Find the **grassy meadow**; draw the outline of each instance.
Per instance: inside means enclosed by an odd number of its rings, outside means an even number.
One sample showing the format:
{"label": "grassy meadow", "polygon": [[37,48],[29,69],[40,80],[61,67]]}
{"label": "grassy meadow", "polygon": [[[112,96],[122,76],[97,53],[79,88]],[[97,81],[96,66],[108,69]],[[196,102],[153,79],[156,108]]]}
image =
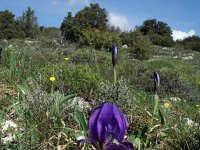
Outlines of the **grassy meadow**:
{"label": "grassy meadow", "polygon": [[[153,57],[147,60],[141,61],[132,58],[128,52],[128,48],[118,48],[117,82],[113,85],[113,70],[111,60],[111,53],[107,50],[96,50],[88,47],[80,48],[73,44],[66,43],[62,44],[54,40],[25,40],[13,39],[11,40],[1,40],[0,44],[2,48],[2,63],[0,69],[0,149],[5,150],[9,149],[18,150],[52,150],[56,149],[61,150],[73,150],[77,149],[77,139],[82,136],[87,136],[88,122],[92,109],[101,103],[106,101],[113,102],[121,109],[128,119],[129,125],[127,139],[134,143],[135,149],[162,150],[196,150],[200,149],[200,53],[178,47],[166,48],[167,47],[154,46],[155,53]],[[159,102],[156,107],[154,103],[154,71],[159,72],[161,84],[159,95]],[[83,149],[93,149],[89,144],[82,144]],[[13,122],[4,131],[4,127],[7,121]]]}

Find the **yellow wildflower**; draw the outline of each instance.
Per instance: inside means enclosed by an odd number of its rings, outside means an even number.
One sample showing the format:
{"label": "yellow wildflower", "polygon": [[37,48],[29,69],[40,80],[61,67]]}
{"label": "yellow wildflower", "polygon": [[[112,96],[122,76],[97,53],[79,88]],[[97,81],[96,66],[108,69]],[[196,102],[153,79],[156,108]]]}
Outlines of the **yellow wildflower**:
{"label": "yellow wildflower", "polygon": [[170,103],[166,102],[164,104],[165,109],[166,107],[167,109],[170,105]]}
{"label": "yellow wildflower", "polygon": [[53,76],[52,76],[48,79],[53,82],[54,80],[55,82],[55,77]]}
{"label": "yellow wildflower", "polygon": [[63,59],[66,60],[66,61],[70,59],[66,57],[66,58]]}

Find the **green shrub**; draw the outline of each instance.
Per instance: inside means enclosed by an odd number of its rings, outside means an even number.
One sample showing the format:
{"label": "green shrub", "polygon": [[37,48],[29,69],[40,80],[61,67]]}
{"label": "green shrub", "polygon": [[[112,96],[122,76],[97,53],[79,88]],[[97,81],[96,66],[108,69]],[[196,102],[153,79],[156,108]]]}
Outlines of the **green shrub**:
{"label": "green shrub", "polygon": [[200,53],[200,37],[196,36],[191,36],[193,37],[189,37],[185,39],[183,41],[179,41],[177,42],[181,44],[187,49],[191,49],[195,51],[199,51]]}
{"label": "green shrub", "polygon": [[152,56],[154,52],[151,48],[151,43],[148,37],[146,36],[141,35],[141,33],[138,33],[138,36],[136,36],[133,42],[133,46],[130,48],[130,52],[133,57],[137,59],[142,60],[148,59]]}
{"label": "green shrub", "polygon": [[43,39],[42,41],[41,39],[40,46],[40,47],[45,48],[50,48],[54,49],[58,46],[56,44],[53,40],[49,40]]}
{"label": "green shrub", "polygon": [[148,35],[151,41],[154,45],[158,45],[162,46],[171,47],[174,45],[174,42],[172,38],[170,37],[172,36],[163,36],[155,34],[151,34],[153,35]]}
{"label": "green shrub", "polygon": [[116,83],[114,86],[113,83],[107,82],[109,83],[100,83],[97,93],[97,99],[99,102],[108,101],[114,102],[118,104],[119,105],[126,105],[129,101],[130,100],[129,97],[129,86],[128,88],[127,83],[124,79],[120,78]]}
{"label": "green shrub", "polygon": [[94,48],[98,50],[105,49],[109,49],[113,43],[114,42],[116,42],[120,48],[121,46],[121,40],[118,33],[112,32],[96,29],[92,29],[88,30],[84,30],[82,33],[82,36],[80,40],[80,44],[83,46],[89,46]]}
{"label": "green shrub", "polygon": [[161,83],[162,87],[161,90],[161,94],[166,95],[164,96],[169,96],[169,95],[178,97],[185,100],[190,101],[196,102],[200,100],[200,95],[198,91],[197,86],[192,83],[187,81],[182,78],[179,72],[173,71],[168,71],[168,70],[160,73],[161,79]]}

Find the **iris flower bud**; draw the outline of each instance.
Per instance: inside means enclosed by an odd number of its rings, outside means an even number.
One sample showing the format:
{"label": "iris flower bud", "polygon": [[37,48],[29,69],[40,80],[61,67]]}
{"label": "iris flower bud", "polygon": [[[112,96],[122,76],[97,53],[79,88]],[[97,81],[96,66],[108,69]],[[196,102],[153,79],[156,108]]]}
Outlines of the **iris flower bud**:
{"label": "iris flower bud", "polygon": [[117,55],[117,45],[118,44],[114,43],[111,49],[112,53],[112,63],[114,67],[116,65],[118,60]]}
{"label": "iris flower bud", "polygon": [[160,78],[158,73],[156,72],[154,72],[154,89],[156,96],[159,92],[160,86]]}

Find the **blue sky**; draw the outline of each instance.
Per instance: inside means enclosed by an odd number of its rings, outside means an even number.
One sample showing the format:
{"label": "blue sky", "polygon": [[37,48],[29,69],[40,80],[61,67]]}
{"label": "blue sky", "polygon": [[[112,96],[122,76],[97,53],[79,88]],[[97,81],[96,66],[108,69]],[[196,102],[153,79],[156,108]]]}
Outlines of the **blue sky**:
{"label": "blue sky", "polygon": [[63,19],[67,14],[70,10],[73,14],[73,15],[78,11],[84,8],[84,6],[88,5],[91,3],[99,3],[101,7],[106,9],[108,13],[110,24],[118,26],[123,30],[128,30],[132,29],[137,25],[141,25],[145,19],[151,19],[155,18],[159,20],[167,23],[172,29],[174,38],[182,38],[193,35],[200,35],[200,8],[200,0],[99,0],[101,1],[93,0],[0,0],[0,11],[7,9],[13,12],[16,16],[20,16],[24,10],[26,10],[28,6],[35,10],[39,25],[50,26],[54,26],[59,27]]}

